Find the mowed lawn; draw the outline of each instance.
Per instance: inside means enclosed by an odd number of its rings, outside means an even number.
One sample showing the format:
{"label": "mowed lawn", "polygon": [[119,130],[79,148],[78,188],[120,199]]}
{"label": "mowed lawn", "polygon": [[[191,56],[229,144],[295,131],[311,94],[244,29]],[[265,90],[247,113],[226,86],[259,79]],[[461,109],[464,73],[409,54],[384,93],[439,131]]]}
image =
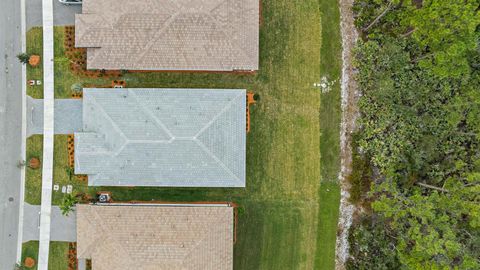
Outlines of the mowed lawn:
{"label": "mowed lawn", "polygon": [[[50,242],[50,246],[49,251],[50,255],[49,260],[49,265],[48,270],[68,270],[68,254],[69,248],[67,242]],[[23,244],[22,249],[22,262],[24,262],[26,257],[29,257],[34,259],[37,264],[38,261],[38,249],[39,241],[30,241]],[[27,269],[32,270],[37,270],[37,265],[33,267]]]}
{"label": "mowed lawn", "polygon": [[[234,263],[234,269],[333,269],[335,240],[337,216],[327,214],[338,208],[339,189],[335,181],[339,169],[338,142],[340,113],[339,86],[335,85],[330,93],[324,94],[314,86],[323,75],[332,80],[338,79],[340,73],[339,44],[337,5],[334,0],[323,2],[316,0],[263,0],[262,5],[262,19],[260,35],[260,69],[255,75],[218,73],[126,73],[122,77],[129,87],[240,88],[245,88],[259,94],[261,99],[252,108],[252,126],[247,138],[247,188],[117,188],[113,187],[89,188],[75,177],[70,179],[66,170],[67,158],[67,136],[55,135],[55,157],[54,182],[61,185],[72,184],[77,192],[86,191],[93,194],[98,190],[110,190],[117,201],[139,200],[178,201],[234,201],[241,207],[238,223]],[[86,85],[109,85],[112,79],[79,77],[69,70],[69,59],[64,55],[62,26],[55,29],[55,98],[70,98],[72,84],[79,83]],[[40,202],[41,171],[28,169],[26,202],[36,204]],[[41,53],[41,28],[34,28],[28,32],[28,52]],[[29,138],[27,144],[27,156],[41,156],[41,136],[36,135]],[[38,87],[27,87],[28,94],[40,99],[43,95]],[[41,75],[41,67],[28,69],[28,77]],[[332,196],[325,196],[326,185],[321,185],[321,180],[331,185]],[[62,194],[54,193],[53,204],[60,203]],[[325,37],[337,40],[325,41]]]}

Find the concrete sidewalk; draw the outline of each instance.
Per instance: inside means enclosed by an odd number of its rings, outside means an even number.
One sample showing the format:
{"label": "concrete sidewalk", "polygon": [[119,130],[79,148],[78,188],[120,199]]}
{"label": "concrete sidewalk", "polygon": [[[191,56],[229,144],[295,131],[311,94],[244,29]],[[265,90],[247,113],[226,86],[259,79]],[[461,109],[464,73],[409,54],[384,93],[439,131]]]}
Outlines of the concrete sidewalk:
{"label": "concrete sidewalk", "polygon": [[[59,207],[57,206],[52,206],[51,225],[51,241],[76,242],[76,213],[74,212],[70,213],[69,216],[63,216]],[[35,240],[39,240],[40,211],[41,210],[39,205],[31,205],[25,202],[24,211],[24,219],[23,238],[23,242],[26,242]]]}
{"label": "concrete sidewalk", "polygon": [[44,72],[43,76],[44,90],[44,96],[43,149],[42,180],[42,189],[40,215],[39,249],[38,258],[38,266],[37,270],[48,270],[49,255],[50,233],[51,212],[53,169],[54,125],[54,50],[53,17],[53,0],[43,0],[42,4],[43,26],[43,62]]}

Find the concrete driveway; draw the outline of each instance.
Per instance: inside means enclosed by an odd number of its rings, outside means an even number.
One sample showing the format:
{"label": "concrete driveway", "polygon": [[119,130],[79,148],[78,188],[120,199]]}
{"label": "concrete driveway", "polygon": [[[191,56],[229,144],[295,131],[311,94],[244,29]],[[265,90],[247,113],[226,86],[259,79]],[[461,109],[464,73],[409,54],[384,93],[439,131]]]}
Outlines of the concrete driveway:
{"label": "concrete driveway", "polygon": [[[54,130],[55,134],[72,134],[76,132],[82,131],[83,122],[82,119],[82,99],[56,99],[54,106],[55,113],[54,118]],[[27,97],[27,136],[38,134],[43,134],[43,99],[34,99],[30,97]]]}
{"label": "concrete driveway", "polygon": [[[74,212],[70,213],[69,216],[63,216],[58,206],[52,206],[51,225],[51,241],[76,242],[76,213]],[[39,239],[40,205],[31,205],[25,202],[24,209],[24,217],[23,242],[34,241],[32,240],[38,241]]]}
{"label": "concrete driveway", "polygon": [[[74,18],[76,13],[81,13],[81,5],[66,5],[62,4],[57,0],[53,0],[54,20],[54,25],[74,25]],[[42,0],[26,0],[26,22],[27,32],[31,27],[38,26],[42,26]]]}

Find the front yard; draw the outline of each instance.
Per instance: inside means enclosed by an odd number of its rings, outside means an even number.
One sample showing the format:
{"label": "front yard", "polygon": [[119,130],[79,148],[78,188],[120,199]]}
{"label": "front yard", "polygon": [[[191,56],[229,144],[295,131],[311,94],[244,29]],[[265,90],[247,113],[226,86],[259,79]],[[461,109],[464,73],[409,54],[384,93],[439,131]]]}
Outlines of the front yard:
{"label": "front yard", "polygon": [[[68,261],[69,243],[65,242],[51,242],[49,250],[50,255],[49,258],[49,270],[68,270]],[[25,257],[29,257],[35,260],[35,262],[38,262],[38,249],[39,241],[29,241],[31,242],[24,243],[22,247],[22,262],[25,261]],[[34,267],[27,269],[33,270],[37,270],[37,266],[36,263]]]}
{"label": "front yard", "polygon": [[[337,83],[328,94],[321,94],[321,90],[313,85],[326,75],[330,81],[339,79],[340,69],[337,3],[333,0],[323,1],[309,0],[299,1],[277,0],[264,0],[262,4],[263,19],[260,40],[260,69],[256,75],[243,74],[181,73],[126,73],[120,78],[126,81],[127,87],[245,88],[259,94],[260,102],[252,108],[252,126],[247,138],[247,188],[125,188],[105,187],[96,189],[87,187],[85,182],[74,176],[70,177],[68,171],[67,135],[55,135],[54,183],[62,186],[73,185],[74,191],[94,194],[98,189],[111,191],[116,201],[136,200],[179,201],[232,201],[238,203],[242,209],[239,219],[235,249],[234,269],[333,269],[339,190],[335,181],[339,170],[338,144],[340,113],[340,89]],[[55,27],[55,98],[70,98],[72,93],[71,86],[76,83],[87,85],[109,85],[113,79],[104,77],[93,78],[75,75],[69,68],[69,60],[65,55],[63,27]],[[41,170],[27,169],[27,182],[26,201],[32,204],[40,204]],[[30,53],[41,53],[41,28],[32,28],[27,35],[27,48]],[[27,140],[27,157],[41,157],[42,135],[34,135]],[[42,98],[41,86],[28,86],[28,94],[35,98]],[[42,73],[41,67],[28,68],[27,79],[40,77]],[[61,191],[54,192],[52,204],[59,204],[62,198]],[[24,246],[24,251],[32,252],[31,242]],[[59,254],[51,253],[51,261],[56,260]]]}

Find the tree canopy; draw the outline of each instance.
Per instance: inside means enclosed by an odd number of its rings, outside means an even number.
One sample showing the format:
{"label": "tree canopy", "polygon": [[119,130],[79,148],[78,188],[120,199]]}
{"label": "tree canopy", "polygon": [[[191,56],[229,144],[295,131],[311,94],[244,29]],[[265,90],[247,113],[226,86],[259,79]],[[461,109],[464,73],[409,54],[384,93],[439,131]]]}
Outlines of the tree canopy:
{"label": "tree canopy", "polygon": [[[374,260],[379,266],[379,258],[366,255],[382,249],[385,260],[381,263],[388,265],[397,262],[405,269],[480,269],[480,68],[480,54],[478,50],[479,1],[464,0],[436,1],[430,0],[418,1],[356,0],[355,7],[357,27],[363,31],[363,40],[357,45],[355,62],[358,72],[356,78],[362,94],[359,104],[361,115],[358,123],[360,128],[355,144],[377,173],[371,176],[372,186],[366,200],[371,203],[372,212],[365,215],[350,239],[352,244],[352,258],[349,264],[350,269],[368,269]],[[386,236],[372,242],[367,230],[384,231]],[[360,243],[364,246],[361,251],[353,246]]]}

